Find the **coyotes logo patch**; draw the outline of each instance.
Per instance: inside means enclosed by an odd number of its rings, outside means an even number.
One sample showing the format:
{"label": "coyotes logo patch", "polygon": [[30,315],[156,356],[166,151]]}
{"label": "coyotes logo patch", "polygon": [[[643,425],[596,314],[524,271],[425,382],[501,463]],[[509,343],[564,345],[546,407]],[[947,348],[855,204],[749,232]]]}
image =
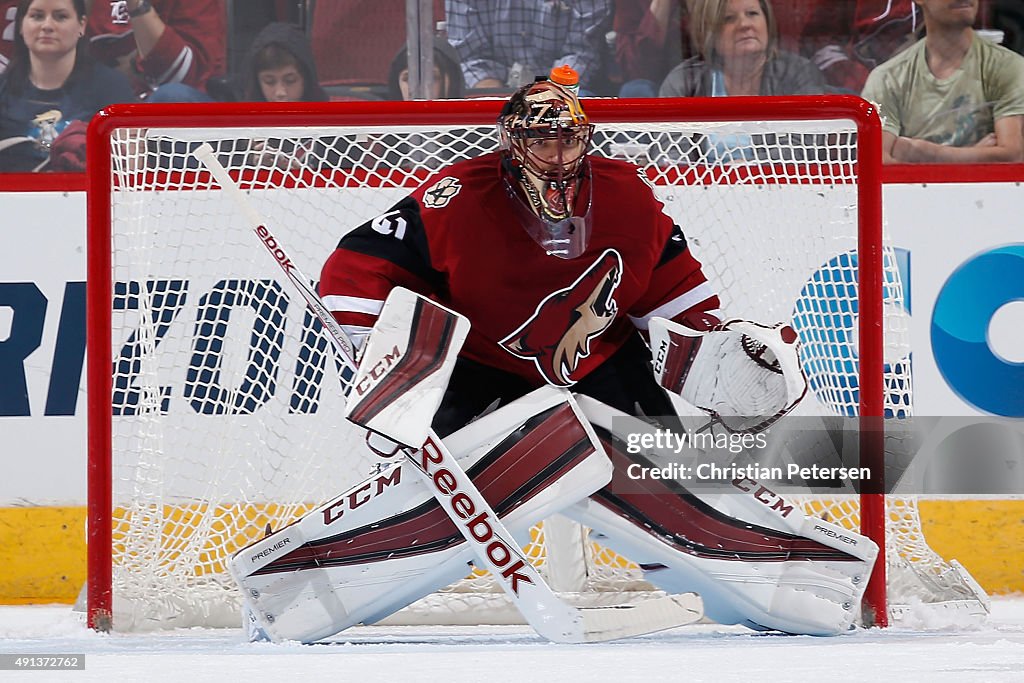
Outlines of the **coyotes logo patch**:
{"label": "coyotes logo patch", "polygon": [[605,330],[617,316],[617,304],[613,296],[621,280],[622,270],[622,258],[616,250],[608,249],[570,286],[552,293],[543,299],[532,316],[499,343],[502,347],[517,357],[533,361],[537,369],[547,382],[555,386],[566,387],[575,383],[571,376],[581,360],[590,355],[590,341]]}
{"label": "coyotes logo patch", "polygon": [[457,178],[448,175],[437,182],[424,192],[423,199],[423,204],[429,208],[442,208],[448,204],[462,189],[461,184]]}

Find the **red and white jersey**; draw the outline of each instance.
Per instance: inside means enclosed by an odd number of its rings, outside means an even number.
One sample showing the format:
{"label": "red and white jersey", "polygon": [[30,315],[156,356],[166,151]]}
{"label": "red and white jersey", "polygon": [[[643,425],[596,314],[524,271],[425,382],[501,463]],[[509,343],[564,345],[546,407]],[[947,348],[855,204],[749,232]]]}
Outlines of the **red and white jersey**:
{"label": "red and white jersey", "polygon": [[[167,27],[151,52],[136,63],[140,82],[135,85],[138,92],[170,83],[181,83],[204,91],[208,78],[225,73],[227,27],[223,0],[152,0],[153,7]],[[89,11],[87,26],[91,52],[100,61],[110,66],[137,50],[131,23],[124,0],[94,0]]]}
{"label": "red and white jersey", "polygon": [[0,0],[0,73],[3,73],[7,67],[14,50],[14,42],[16,27],[15,20],[18,0]]}
{"label": "red and white jersey", "polygon": [[367,335],[392,287],[402,286],[433,298],[469,318],[472,325],[462,356],[524,377],[536,384],[572,385],[610,357],[637,328],[644,330],[653,315],[685,321],[694,326],[716,322],[719,300],[690,251],[681,230],[667,215],[635,165],[592,156],[592,222],[590,244],[581,256],[568,260],[549,255],[521,227],[500,174],[501,153],[495,152],[442,169],[390,210],[345,235],[324,266],[319,290],[327,306],[355,340]]}

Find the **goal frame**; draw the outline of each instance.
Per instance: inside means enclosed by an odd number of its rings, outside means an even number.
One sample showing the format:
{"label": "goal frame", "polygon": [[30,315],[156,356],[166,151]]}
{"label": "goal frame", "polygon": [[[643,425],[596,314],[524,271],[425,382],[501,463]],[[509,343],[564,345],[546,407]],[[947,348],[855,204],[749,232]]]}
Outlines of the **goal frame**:
{"label": "goal frame", "polygon": [[[88,132],[87,259],[88,529],[87,623],[90,628],[103,631],[112,629],[112,387],[111,329],[113,297],[111,219],[112,131],[119,128],[181,128],[184,120],[189,128],[228,128],[255,117],[266,127],[394,124],[399,125],[488,125],[496,120],[503,101],[481,99],[456,101],[297,103],[135,104],[110,106],[95,115]],[[858,262],[860,463],[876,474],[860,494],[861,533],[878,543],[879,551],[864,597],[864,623],[876,626],[888,626],[886,586],[886,514],[883,477],[884,423],[883,253],[881,173],[882,151],[881,121],[876,106],[854,95],[626,100],[585,99],[585,108],[593,124],[688,121],[721,122],[745,120],[850,120],[856,125],[857,221]]]}

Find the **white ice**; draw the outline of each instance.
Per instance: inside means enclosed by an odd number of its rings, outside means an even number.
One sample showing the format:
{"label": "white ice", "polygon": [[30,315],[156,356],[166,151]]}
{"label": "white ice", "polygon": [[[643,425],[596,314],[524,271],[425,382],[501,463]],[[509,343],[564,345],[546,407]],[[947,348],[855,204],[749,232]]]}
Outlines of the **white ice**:
{"label": "white ice", "polygon": [[85,671],[27,672],[0,671],[0,681],[128,681],[144,683],[222,681],[326,681],[352,683],[489,682],[571,682],[659,683],[663,681],[858,681],[941,682],[1024,681],[1024,597],[994,599],[992,616],[985,626],[928,632],[903,628],[860,630],[832,639],[758,634],[739,627],[696,625],[642,638],[604,644],[571,646],[547,643],[524,627],[369,627],[348,630],[331,643],[308,646],[246,643],[240,629],[191,629],[149,634],[97,634],[85,628],[82,617],[66,606],[0,607],[0,654],[85,654]]}

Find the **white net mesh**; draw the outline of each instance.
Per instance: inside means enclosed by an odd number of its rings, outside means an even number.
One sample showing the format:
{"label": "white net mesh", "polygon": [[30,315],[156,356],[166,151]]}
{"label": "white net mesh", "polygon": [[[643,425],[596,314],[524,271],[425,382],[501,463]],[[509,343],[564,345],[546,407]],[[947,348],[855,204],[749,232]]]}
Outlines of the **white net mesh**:
{"label": "white net mesh", "polygon": [[[314,278],[342,233],[383,212],[440,166],[496,147],[492,127],[429,125],[319,128],[114,129],[110,201],[114,307],[111,344],[113,355],[113,485],[115,626],[120,629],[239,623],[237,597],[224,571],[224,559],[265,532],[267,525],[277,529],[367,475],[376,463],[357,432],[341,418],[343,380],[314,319],[288,287],[243,218],[188,153],[201,140],[209,141],[301,269]],[[763,321],[791,320],[803,339],[802,358],[813,391],[802,411],[850,416],[857,413],[857,193],[855,128],[851,122],[745,122],[722,124],[666,122],[598,125],[594,153],[625,158],[640,165],[720,292],[727,315]],[[607,602],[619,602],[623,592],[648,589],[634,564],[584,539],[579,529],[553,524],[548,528],[563,539],[549,550],[560,557],[548,573],[558,589],[608,596]],[[885,248],[886,403],[889,414],[908,415],[912,401],[903,295],[896,251]],[[895,575],[926,573],[940,589],[946,565],[925,544],[913,501],[896,501],[891,508],[887,544]],[[410,611],[429,620],[499,623],[502,599],[486,576],[475,576]],[[807,500],[808,509],[853,528],[858,526],[857,498],[849,495],[837,501]],[[541,565],[547,556],[542,529],[528,551]]]}

